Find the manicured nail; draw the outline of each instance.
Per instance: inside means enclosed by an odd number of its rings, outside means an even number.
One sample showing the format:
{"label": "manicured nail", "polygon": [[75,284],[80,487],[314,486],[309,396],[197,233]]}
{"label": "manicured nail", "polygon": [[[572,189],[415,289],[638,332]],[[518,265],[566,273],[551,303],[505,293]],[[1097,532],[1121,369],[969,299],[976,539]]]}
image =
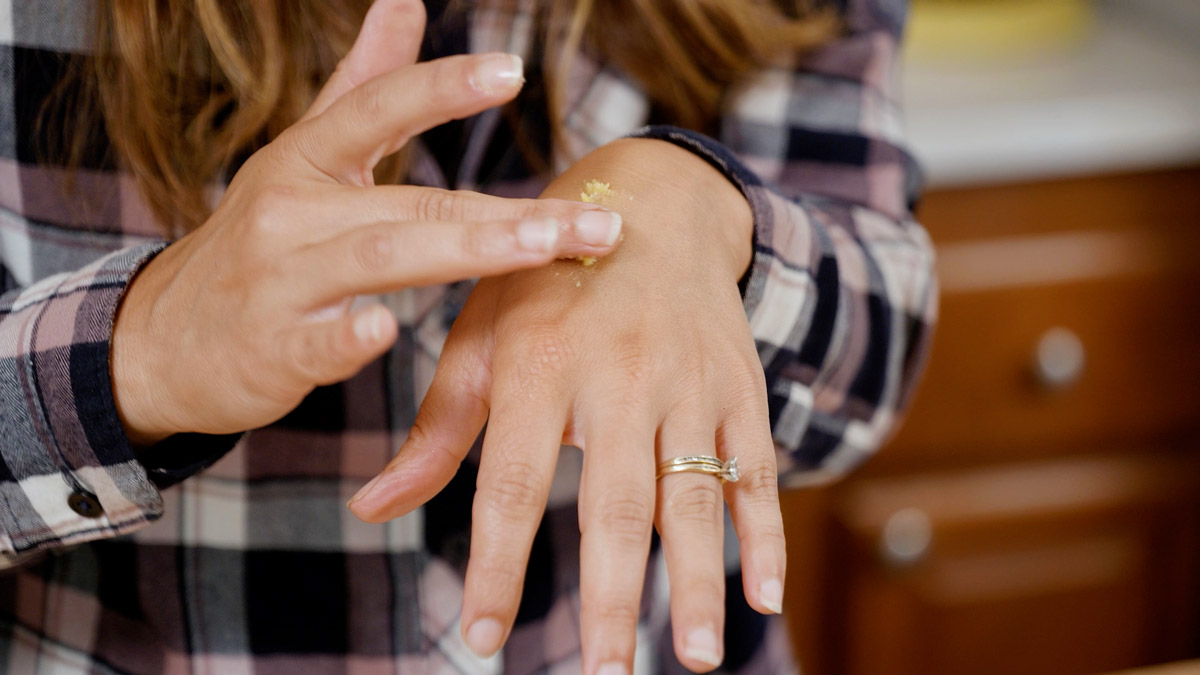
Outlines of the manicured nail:
{"label": "manicured nail", "polygon": [[721,662],[717,637],[712,629],[705,627],[700,627],[690,630],[685,637],[685,655],[714,667],[719,666]]}
{"label": "manicured nail", "polygon": [[545,220],[527,221],[519,224],[517,230],[517,239],[520,246],[527,250],[542,253],[554,250],[559,234],[559,224],[557,220]]}
{"label": "manicured nail", "polygon": [[781,614],[783,610],[782,605],[783,588],[781,582],[777,579],[771,578],[760,583],[759,590],[759,599],[760,603],[775,614]]}
{"label": "manicured nail", "polygon": [[481,658],[486,658],[496,653],[499,649],[504,636],[503,628],[497,620],[490,618],[482,618],[474,622],[467,631],[465,637],[466,644],[471,651]]}
{"label": "manicured nail", "polygon": [[622,217],[617,212],[597,210],[584,212],[576,218],[574,223],[576,234],[582,242],[596,246],[610,246],[615,242],[621,233],[622,225]]}
{"label": "manicured nail", "polygon": [[478,90],[488,94],[511,89],[524,82],[523,69],[523,62],[520,56],[512,54],[497,54],[486,57],[476,65],[471,78],[471,84]]}
{"label": "manicured nail", "polygon": [[624,664],[619,662],[610,662],[602,665],[598,668],[595,675],[628,675],[628,670]]}
{"label": "manicured nail", "polygon": [[353,319],[353,330],[356,337],[361,342],[371,344],[379,342],[382,338],[384,328],[382,322],[384,320],[379,311],[369,310],[361,313]]}
{"label": "manicured nail", "polygon": [[355,494],[347,503],[349,507],[370,494],[382,479],[384,475],[383,472],[372,479],[361,488]]}

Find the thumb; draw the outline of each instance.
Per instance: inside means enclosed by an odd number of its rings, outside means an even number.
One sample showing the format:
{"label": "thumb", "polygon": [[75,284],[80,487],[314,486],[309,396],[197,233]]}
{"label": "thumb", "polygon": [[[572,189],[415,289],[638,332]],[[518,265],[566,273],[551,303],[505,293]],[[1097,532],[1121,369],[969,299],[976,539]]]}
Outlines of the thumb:
{"label": "thumb", "polygon": [[489,413],[486,392],[490,391],[491,369],[490,356],[486,347],[490,333],[483,329],[490,324],[478,320],[488,312],[475,313],[470,310],[473,302],[469,301],[447,337],[432,383],[422,402],[415,422],[407,440],[385,469],[350,500],[348,507],[361,520],[376,523],[399,517],[422,505],[443,489],[453,477],[480,433]]}
{"label": "thumb", "polygon": [[342,60],[302,119],[308,119],[319,115],[347,92],[380,75],[416,62],[423,36],[426,18],[424,3],[420,0],[376,0],[368,11],[354,45]]}

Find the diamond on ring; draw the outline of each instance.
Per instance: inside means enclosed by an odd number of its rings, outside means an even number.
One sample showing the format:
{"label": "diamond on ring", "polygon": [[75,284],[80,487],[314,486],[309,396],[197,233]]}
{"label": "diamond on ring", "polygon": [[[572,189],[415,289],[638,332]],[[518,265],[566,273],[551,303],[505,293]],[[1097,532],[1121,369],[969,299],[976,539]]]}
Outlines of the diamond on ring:
{"label": "diamond on ring", "polygon": [[718,475],[723,481],[730,482],[737,482],[740,478],[740,470],[737,463],[737,458],[735,457],[722,465],[721,471]]}

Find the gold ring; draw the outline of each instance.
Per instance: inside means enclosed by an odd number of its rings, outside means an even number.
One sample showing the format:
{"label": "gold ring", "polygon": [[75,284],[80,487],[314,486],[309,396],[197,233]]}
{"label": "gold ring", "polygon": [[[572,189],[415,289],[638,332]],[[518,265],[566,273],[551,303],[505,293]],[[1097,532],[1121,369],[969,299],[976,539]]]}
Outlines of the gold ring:
{"label": "gold ring", "polygon": [[656,479],[671,473],[686,472],[706,473],[718,477],[722,483],[729,482],[736,482],[741,478],[736,456],[727,462],[722,462],[719,458],[708,456],[684,456],[671,459],[660,464],[657,468]]}

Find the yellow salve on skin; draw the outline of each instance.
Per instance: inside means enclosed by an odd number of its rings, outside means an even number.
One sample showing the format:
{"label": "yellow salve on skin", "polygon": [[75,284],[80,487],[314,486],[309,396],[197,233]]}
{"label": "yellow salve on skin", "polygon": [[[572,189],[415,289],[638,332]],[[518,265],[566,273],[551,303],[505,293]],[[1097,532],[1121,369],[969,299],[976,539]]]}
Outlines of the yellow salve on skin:
{"label": "yellow salve on skin", "polygon": [[[580,194],[580,201],[587,203],[608,205],[609,200],[617,195],[609,183],[593,179],[586,182]],[[593,256],[584,256],[579,259],[583,267],[593,267],[599,259]],[[582,287],[581,281],[575,277],[576,287]]]}
{"label": "yellow salve on skin", "polygon": [[614,195],[614,193],[609,183],[602,182],[598,180],[590,180],[585,184],[584,189],[580,194],[580,200],[587,203],[603,203],[603,198]]}

